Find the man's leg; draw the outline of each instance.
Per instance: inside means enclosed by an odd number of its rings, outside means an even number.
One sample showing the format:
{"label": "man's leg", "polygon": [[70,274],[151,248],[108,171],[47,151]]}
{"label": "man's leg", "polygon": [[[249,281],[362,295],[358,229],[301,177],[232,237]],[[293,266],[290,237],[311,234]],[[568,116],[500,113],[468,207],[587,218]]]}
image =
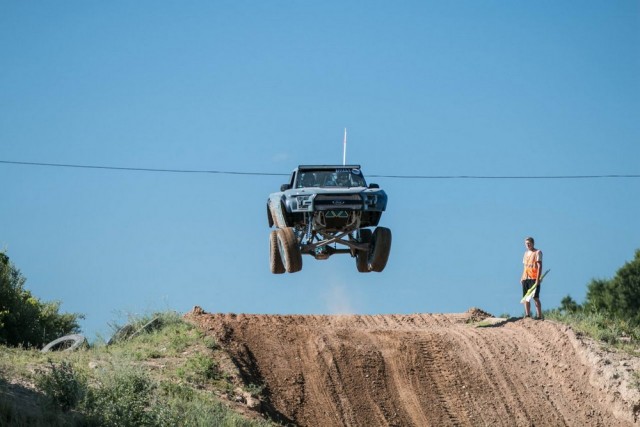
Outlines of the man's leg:
{"label": "man's leg", "polygon": [[534,298],[534,301],[536,309],[537,318],[542,318],[542,314],[541,303],[539,298]]}
{"label": "man's leg", "polygon": [[525,317],[530,317],[530,303],[529,301],[525,301],[524,304],[525,313]]}
{"label": "man's leg", "polygon": [[[534,283],[530,280],[528,279],[523,281],[522,285],[522,289],[523,297],[524,297],[532,285]],[[525,317],[530,317],[530,301],[525,301],[524,304],[525,313]]]}

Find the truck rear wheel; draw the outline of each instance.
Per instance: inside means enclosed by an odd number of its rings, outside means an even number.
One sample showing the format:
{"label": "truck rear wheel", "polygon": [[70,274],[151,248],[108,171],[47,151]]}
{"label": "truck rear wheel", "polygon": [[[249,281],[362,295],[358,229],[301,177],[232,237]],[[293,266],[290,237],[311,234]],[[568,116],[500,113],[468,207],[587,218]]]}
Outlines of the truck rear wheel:
{"label": "truck rear wheel", "polygon": [[[356,265],[358,272],[365,273],[370,272],[368,259],[369,257],[369,250],[356,250]],[[368,229],[360,229],[359,232],[360,236],[359,243],[370,243],[372,236],[372,231]]]}
{"label": "truck rear wheel", "polygon": [[379,272],[383,271],[387,263],[390,252],[392,237],[390,229],[383,227],[377,227],[374,232],[371,241],[369,252],[369,269],[372,271]]}
{"label": "truck rear wheel", "polygon": [[278,245],[277,230],[272,230],[269,237],[270,249],[270,269],[273,274],[281,274],[285,272],[285,268],[282,261],[279,250]]}
{"label": "truck rear wheel", "polygon": [[298,244],[296,236],[292,227],[277,229],[277,236],[278,250],[285,270],[289,273],[294,273],[300,271],[302,268],[302,256]]}

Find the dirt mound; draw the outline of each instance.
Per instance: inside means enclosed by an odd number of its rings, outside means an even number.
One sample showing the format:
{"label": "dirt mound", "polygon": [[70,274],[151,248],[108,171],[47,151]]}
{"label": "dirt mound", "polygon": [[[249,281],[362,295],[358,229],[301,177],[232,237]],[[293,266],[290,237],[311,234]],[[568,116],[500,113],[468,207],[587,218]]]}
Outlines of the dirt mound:
{"label": "dirt mound", "polygon": [[638,360],[618,360],[616,355],[591,349],[566,326],[549,321],[494,319],[487,313],[475,308],[460,314],[370,315],[250,315],[191,313],[185,317],[209,333],[214,335],[235,361],[245,382],[264,386],[265,401],[262,409],[278,421],[304,426],[477,426],[482,425],[493,426],[619,426],[640,425],[640,392],[627,387],[632,371],[640,369]]}

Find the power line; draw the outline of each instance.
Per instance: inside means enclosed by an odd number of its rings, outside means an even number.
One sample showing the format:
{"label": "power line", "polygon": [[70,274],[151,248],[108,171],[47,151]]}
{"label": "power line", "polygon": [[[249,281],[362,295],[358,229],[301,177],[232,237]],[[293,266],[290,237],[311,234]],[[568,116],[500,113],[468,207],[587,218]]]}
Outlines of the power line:
{"label": "power line", "polygon": [[[212,170],[172,169],[129,167],[101,166],[97,165],[64,164],[54,163],[29,162],[0,160],[0,164],[7,164],[25,166],[56,167],[61,168],[95,169],[133,172],[177,173],[188,174],[211,174],[234,175],[267,176],[289,176],[289,173],[252,172]],[[467,175],[394,175],[368,174],[368,178],[412,179],[454,179],[485,180],[513,180],[536,179],[619,179],[640,178],[640,174],[612,174],[590,175],[524,175],[520,176],[512,175],[499,176]]]}
{"label": "power line", "polygon": [[520,179],[524,180],[529,179],[589,179],[612,178],[640,178],[640,175],[619,174],[597,175],[541,175],[519,176],[492,176],[470,175],[432,175],[428,176],[422,175],[377,175],[367,174],[367,177],[373,177],[409,179],[456,179],[501,180],[516,180]]}
{"label": "power line", "polygon": [[8,161],[0,160],[0,163],[27,166],[40,166],[51,167],[70,168],[93,169],[111,170],[120,171],[136,171],[145,172],[168,173],[211,174],[242,175],[275,176],[287,176],[290,174],[276,173],[252,172],[229,171],[209,170],[166,169],[131,167],[123,167],[105,166],[89,165],[67,164],[48,163],[28,162]]}

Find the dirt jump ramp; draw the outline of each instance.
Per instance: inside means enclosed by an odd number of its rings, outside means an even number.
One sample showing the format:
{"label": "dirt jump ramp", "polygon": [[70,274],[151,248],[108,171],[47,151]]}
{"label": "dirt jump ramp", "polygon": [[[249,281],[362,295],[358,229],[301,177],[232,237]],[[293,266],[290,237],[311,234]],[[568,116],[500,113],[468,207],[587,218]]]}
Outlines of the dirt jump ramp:
{"label": "dirt jump ramp", "polygon": [[273,419],[284,424],[312,426],[640,426],[640,393],[628,384],[640,367],[637,359],[623,358],[588,345],[566,326],[554,322],[525,319],[494,319],[477,308],[461,314],[367,315],[262,315],[208,314],[201,311],[188,313],[185,317],[216,338],[233,360],[246,384],[264,385],[264,403],[261,410]]}

